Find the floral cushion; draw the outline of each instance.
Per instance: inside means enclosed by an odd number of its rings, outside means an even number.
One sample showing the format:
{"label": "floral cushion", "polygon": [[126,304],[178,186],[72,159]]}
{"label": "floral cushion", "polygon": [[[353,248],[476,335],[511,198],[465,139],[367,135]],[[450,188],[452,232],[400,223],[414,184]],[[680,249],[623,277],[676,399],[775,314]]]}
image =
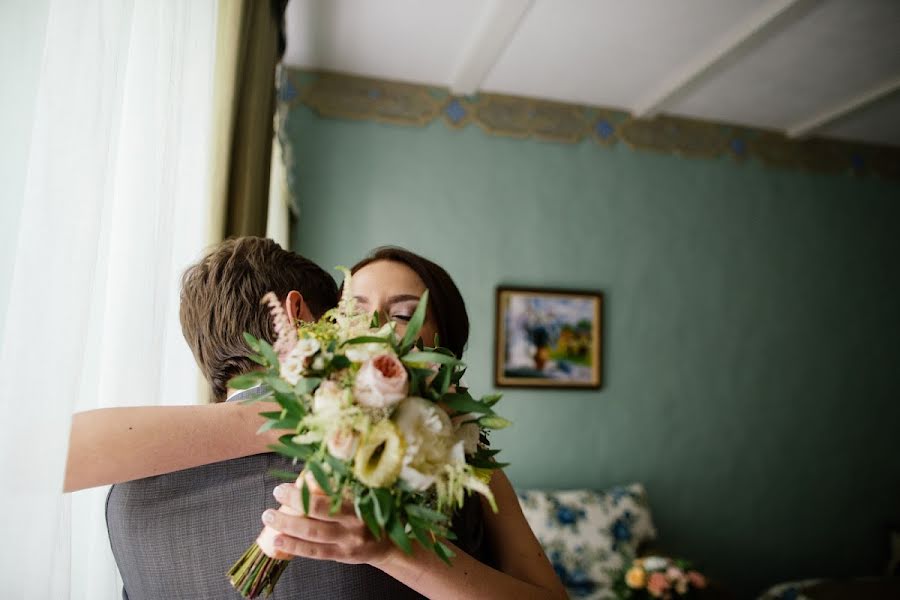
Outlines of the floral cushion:
{"label": "floral cushion", "polygon": [[644,488],[639,483],[599,492],[584,490],[558,491],[518,490],[519,500],[526,518],[552,563],[557,573],[573,598],[598,599],[613,597],[612,582],[617,571],[622,568],[627,557],[634,557],[639,546],[656,537]]}

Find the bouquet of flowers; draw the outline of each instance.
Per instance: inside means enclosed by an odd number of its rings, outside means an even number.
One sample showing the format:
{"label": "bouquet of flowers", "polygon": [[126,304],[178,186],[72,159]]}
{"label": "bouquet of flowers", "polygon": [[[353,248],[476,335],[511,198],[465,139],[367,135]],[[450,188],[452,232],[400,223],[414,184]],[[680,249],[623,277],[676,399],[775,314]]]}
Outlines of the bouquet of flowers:
{"label": "bouquet of flowers", "polygon": [[667,600],[690,597],[693,590],[706,588],[707,583],[705,577],[695,570],[691,570],[691,565],[686,561],[657,556],[650,556],[635,559],[627,567],[620,572],[613,585],[616,597],[622,600],[633,600],[649,598],[662,598]]}
{"label": "bouquet of flowers", "polygon": [[[496,505],[488,484],[493,470],[505,466],[492,458],[500,451],[485,446],[483,432],[510,425],[492,409],[501,395],[491,395],[476,399],[459,383],[466,368],[448,349],[425,347],[418,335],[426,316],[428,291],[424,293],[401,338],[392,323],[380,324],[377,317],[358,310],[350,293],[350,272],[341,268],[345,275],[344,292],[338,305],[316,322],[293,324],[272,292],[262,299],[270,308],[277,338],[273,346],[246,333],[245,338],[253,353],[248,356],[264,368],[232,379],[229,386],[239,390],[265,384],[268,393],[251,401],[274,399],[282,410],[260,414],[267,419],[260,432],[273,428],[288,430],[271,449],[304,464],[304,471],[330,499],[333,513],[348,501],[376,538],[386,536],[406,553],[411,553],[413,539],[449,564],[454,552],[441,541],[455,538],[448,524],[453,511],[471,492],[482,494],[496,512]],[[233,585],[244,597],[254,598],[262,592],[271,594],[290,557],[271,547],[272,530],[266,529],[227,573]],[[286,471],[275,473],[299,486],[304,510],[309,511],[310,490],[306,477]]]}

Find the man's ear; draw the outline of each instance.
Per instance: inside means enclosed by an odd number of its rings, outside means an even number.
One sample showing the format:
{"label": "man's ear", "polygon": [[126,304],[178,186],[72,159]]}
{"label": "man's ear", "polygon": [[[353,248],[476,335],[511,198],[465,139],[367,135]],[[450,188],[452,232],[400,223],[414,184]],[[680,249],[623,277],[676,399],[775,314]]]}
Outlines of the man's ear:
{"label": "man's ear", "polygon": [[292,289],[288,294],[285,300],[285,309],[289,317],[294,321],[299,320],[305,322],[310,322],[316,320],[302,296],[298,291]]}

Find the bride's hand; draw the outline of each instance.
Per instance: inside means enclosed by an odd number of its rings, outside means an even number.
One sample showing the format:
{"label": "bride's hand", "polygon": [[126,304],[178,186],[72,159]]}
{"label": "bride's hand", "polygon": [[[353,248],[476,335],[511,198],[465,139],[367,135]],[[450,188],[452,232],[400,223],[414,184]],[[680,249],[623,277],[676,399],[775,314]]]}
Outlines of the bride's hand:
{"label": "bride's hand", "polygon": [[346,503],[334,514],[330,514],[330,498],[322,493],[311,492],[309,502],[309,513],[304,515],[300,491],[295,485],[283,484],[275,488],[274,496],[285,507],[298,514],[294,515],[278,510],[267,510],[263,515],[264,524],[277,532],[273,540],[275,549],[289,555],[354,564],[368,564],[376,566],[389,558],[395,549],[385,535],[381,540],[376,540],[367,527],[356,515],[352,505]]}

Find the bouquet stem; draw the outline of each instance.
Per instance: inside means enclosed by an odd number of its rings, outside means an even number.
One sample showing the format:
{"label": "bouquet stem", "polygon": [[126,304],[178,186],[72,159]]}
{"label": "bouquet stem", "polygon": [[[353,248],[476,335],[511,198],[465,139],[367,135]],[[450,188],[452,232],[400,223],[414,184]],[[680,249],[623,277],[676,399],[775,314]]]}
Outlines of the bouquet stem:
{"label": "bouquet stem", "polygon": [[245,598],[252,599],[257,597],[263,592],[268,596],[272,593],[280,577],[290,561],[271,558],[264,553],[257,543],[253,543],[236,563],[231,567],[227,573],[233,587]]}

